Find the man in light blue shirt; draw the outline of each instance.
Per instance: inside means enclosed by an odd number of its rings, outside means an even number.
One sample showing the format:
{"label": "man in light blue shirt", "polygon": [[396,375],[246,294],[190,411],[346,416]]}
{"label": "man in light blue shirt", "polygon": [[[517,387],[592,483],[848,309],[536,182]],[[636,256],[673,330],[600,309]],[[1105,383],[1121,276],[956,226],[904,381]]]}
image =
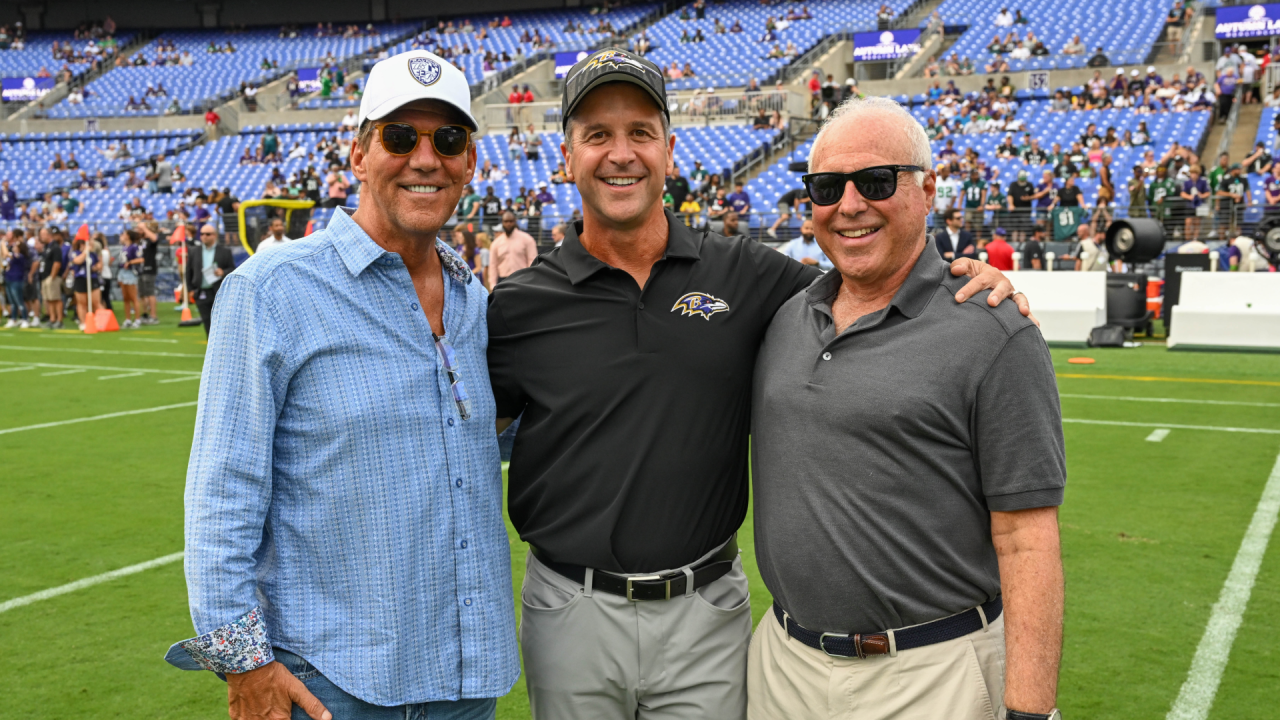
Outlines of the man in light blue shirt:
{"label": "man in light blue shirt", "polygon": [[830,270],[833,266],[818,244],[815,239],[813,221],[807,218],[801,225],[800,236],[790,241],[782,248],[782,252],[787,256],[804,264],[815,265],[824,271]]}
{"label": "man in light blue shirt", "polygon": [[251,258],[223,281],[215,307],[186,486],[186,578],[196,637],[173,645],[166,659],[182,668],[211,670],[227,678],[231,718],[301,717],[294,704],[313,719],[419,717],[452,720],[487,720],[519,676],[508,542],[502,518],[502,480],[487,366],[486,292],[460,257],[436,238],[474,172],[476,157],[468,86],[462,73],[431,53],[414,50],[379,63],[369,75],[350,163],[363,188],[359,210],[340,208],[326,230]]}

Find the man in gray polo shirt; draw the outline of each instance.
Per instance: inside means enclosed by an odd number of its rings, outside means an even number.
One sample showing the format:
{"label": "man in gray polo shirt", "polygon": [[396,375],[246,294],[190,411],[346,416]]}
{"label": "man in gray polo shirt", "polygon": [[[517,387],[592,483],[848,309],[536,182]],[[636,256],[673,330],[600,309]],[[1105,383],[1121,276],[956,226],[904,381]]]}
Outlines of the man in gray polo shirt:
{"label": "man in gray polo shirt", "polygon": [[777,602],[756,630],[748,661],[749,718],[906,717],[995,718],[1006,703],[1010,720],[1054,717],[1064,595],[1056,516],[1066,483],[1059,403],[1050,356],[1038,328],[1009,305],[990,307],[981,295],[959,305],[950,300],[958,287],[924,230],[935,189],[926,134],[912,117],[891,101],[875,98],[848,102],[832,116],[813,145],[806,182],[813,200],[817,240],[836,268],[779,308],[760,350],[753,388],[753,462],[756,547],[762,576]]}

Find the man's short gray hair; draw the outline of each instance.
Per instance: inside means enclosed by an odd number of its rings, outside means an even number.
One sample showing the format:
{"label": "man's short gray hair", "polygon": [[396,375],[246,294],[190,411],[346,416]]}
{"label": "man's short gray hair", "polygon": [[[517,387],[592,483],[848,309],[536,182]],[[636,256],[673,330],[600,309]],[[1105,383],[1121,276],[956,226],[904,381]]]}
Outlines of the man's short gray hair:
{"label": "man's short gray hair", "polygon": [[[818,149],[824,137],[833,126],[855,121],[866,115],[873,114],[887,115],[899,120],[909,147],[909,163],[928,169],[932,169],[932,151],[929,139],[923,127],[916,118],[900,104],[888,97],[873,97],[861,98],[853,97],[845,101],[832,112],[817,134],[811,147],[808,159],[811,173]],[[923,173],[912,173],[918,182],[923,181]]]}

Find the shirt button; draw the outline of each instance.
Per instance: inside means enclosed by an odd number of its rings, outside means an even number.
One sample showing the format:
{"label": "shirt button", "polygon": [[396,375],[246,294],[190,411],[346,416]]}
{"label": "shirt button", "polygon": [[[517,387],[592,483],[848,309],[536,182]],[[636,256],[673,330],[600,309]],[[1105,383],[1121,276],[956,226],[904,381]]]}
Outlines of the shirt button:
{"label": "shirt button", "polygon": [[455,482],[457,487],[462,487],[463,483],[462,479],[458,478]]}
{"label": "shirt button", "polygon": [[832,358],[832,354],[829,352],[824,352],[821,357],[824,361],[828,361]]}
{"label": "shirt button", "polygon": [[413,311],[417,311],[420,309],[418,304],[417,303],[413,303],[412,305],[411,303],[411,308]]}
{"label": "shirt button", "polygon": [[454,426],[454,419],[452,418],[448,418],[446,423],[450,426]]}
{"label": "shirt button", "polygon": [[467,540],[462,540],[460,544],[462,549],[463,548],[467,548],[468,544]]}
{"label": "shirt button", "polygon": [[639,303],[638,308],[642,311],[645,307],[644,303],[640,302],[642,303]]}
{"label": "shirt button", "polygon": [[466,598],[465,600],[464,598],[464,605],[469,606],[472,604],[472,600],[470,598]]}

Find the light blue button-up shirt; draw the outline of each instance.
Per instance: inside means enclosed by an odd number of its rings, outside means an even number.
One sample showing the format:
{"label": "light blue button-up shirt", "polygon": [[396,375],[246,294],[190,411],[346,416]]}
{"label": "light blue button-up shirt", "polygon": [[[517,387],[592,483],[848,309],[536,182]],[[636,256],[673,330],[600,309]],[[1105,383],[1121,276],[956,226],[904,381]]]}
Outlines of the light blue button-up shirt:
{"label": "light blue button-up shirt", "polygon": [[815,260],[819,268],[823,270],[829,270],[833,268],[832,264],[816,241],[805,242],[803,237],[796,237],[783,246],[782,251],[786,256],[798,261],[809,259]]}
{"label": "light blue button-up shirt", "polygon": [[186,488],[186,575],[196,638],[174,645],[167,658],[177,666],[239,673],[271,662],[273,645],[300,655],[343,690],[370,703],[386,706],[504,695],[519,674],[508,541],[502,518],[502,482],[487,364],[486,292],[457,255],[437,241],[445,272],[444,326],[472,400],[470,419],[462,420],[423,311],[401,257],[383,250],[341,210],[325,230],[252,258],[225,279],[218,294],[206,358]]}

